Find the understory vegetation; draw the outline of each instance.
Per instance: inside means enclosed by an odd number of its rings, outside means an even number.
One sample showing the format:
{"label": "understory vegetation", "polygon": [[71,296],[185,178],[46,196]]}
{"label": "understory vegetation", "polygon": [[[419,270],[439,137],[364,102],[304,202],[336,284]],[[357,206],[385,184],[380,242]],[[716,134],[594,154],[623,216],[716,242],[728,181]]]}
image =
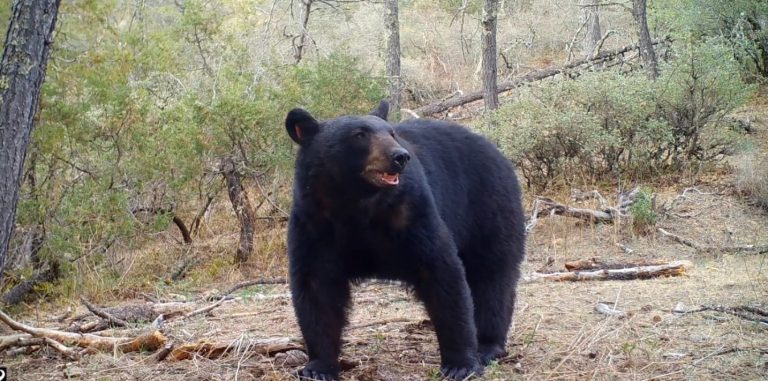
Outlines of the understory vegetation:
{"label": "understory vegetation", "polygon": [[698,44],[676,45],[667,53],[672,58],[661,66],[661,74],[656,81],[649,81],[644,72],[592,71],[571,80],[554,81],[527,89],[491,116],[498,128],[487,131],[518,165],[519,170],[530,188],[543,189],[556,180],[571,182],[577,179],[629,181],[633,182],[651,180],[655,176],[686,169],[697,169],[716,162],[733,153],[743,135],[725,115],[747,102],[755,87],[744,82],[736,60],[728,53],[728,48],[714,40]]}
{"label": "understory vegetation", "polygon": [[[191,266],[207,255],[207,267],[189,278],[205,281],[228,271],[236,244],[230,239],[238,224],[228,200],[223,164],[231,161],[260,223],[256,257],[283,262],[282,224],[288,215],[294,147],[284,133],[283,119],[290,108],[302,106],[321,118],[368,111],[385,96],[383,10],[379,3],[323,1],[312,15],[310,36],[301,58],[297,58],[297,2],[293,1],[112,1],[64,1],[25,171],[15,236],[11,246],[3,291],[31,277],[41,263],[59,273],[59,280],[38,287],[39,294],[57,297],[165,288],[180,262]],[[658,0],[649,9],[655,38],[671,37],[672,45],[660,50],[660,76],[651,82],[635,60],[616,67],[597,67],[528,85],[505,96],[498,112],[483,114],[469,105],[461,115],[470,114],[468,122],[495,141],[516,164],[529,191],[539,192],[555,184],[589,183],[632,184],[651,182],[658,176],[677,172],[700,173],[748,144],[728,114],[745,104],[768,73],[768,5],[760,1]],[[441,1],[403,1],[401,18],[405,107],[411,108],[479,88],[479,2]],[[564,63],[580,50],[578,1],[505,1],[499,20],[500,81],[534,70]],[[605,6],[602,23],[612,31],[603,49],[629,45],[636,40],[631,13],[619,6]],[[766,199],[759,180],[743,186],[744,192]],[[639,224],[653,224],[655,217],[650,209]],[[176,234],[183,224],[194,245]],[[0,16],[7,20],[10,4],[0,5]],[[285,268],[255,265],[281,272]],[[145,257],[128,256],[141,251]]]}

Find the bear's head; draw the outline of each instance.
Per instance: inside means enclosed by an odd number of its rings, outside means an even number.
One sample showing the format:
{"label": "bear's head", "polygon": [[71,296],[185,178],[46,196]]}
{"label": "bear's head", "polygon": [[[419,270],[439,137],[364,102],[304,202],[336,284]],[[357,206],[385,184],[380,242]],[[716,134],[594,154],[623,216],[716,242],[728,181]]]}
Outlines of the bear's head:
{"label": "bear's head", "polygon": [[311,166],[318,173],[339,184],[349,184],[360,181],[377,188],[388,188],[397,186],[400,182],[400,176],[410,158],[410,154],[400,143],[393,127],[387,120],[389,104],[382,100],[378,107],[368,115],[360,116],[344,116],[329,120],[319,122],[307,111],[299,108],[291,110],[286,117],[285,125],[289,136],[300,145],[302,164]]}

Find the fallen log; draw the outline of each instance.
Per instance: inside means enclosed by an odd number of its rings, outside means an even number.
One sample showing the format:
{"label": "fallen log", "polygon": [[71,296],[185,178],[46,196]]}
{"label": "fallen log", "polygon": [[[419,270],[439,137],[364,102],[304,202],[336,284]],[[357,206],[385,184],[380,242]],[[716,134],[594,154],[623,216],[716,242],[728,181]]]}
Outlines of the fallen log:
{"label": "fallen log", "polygon": [[[530,72],[522,76],[509,81],[499,83],[497,92],[501,93],[509,91],[519,87],[527,83],[538,81],[558,75],[586,64],[593,64],[608,61],[616,57],[639,48],[638,43],[613,50],[608,50],[601,52],[593,57],[576,60],[562,66],[551,67]],[[478,91],[469,93],[456,97],[446,99],[417,108],[412,111],[421,116],[428,116],[439,113],[464,104],[483,99],[483,91]],[[671,39],[664,39],[651,43],[654,45],[665,43],[669,43]]]}
{"label": "fallen log", "polygon": [[178,346],[173,349],[167,357],[171,361],[178,361],[201,357],[209,359],[216,359],[230,352],[241,353],[248,353],[264,355],[270,355],[291,350],[302,349],[299,339],[290,337],[276,337],[278,338],[256,339],[243,338],[229,342],[222,342],[214,343],[203,341],[196,343],[189,343]]}
{"label": "fallen log", "polygon": [[658,277],[667,277],[684,275],[694,265],[689,261],[682,260],[680,261],[674,261],[663,265],[647,266],[641,266],[617,269],[607,269],[592,271],[559,272],[555,273],[533,273],[523,278],[524,282],[551,281],[582,281],[605,280],[624,280],[647,279]]}
{"label": "fallen log", "polygon": [[655,266],[667,264],[669,262],[658,260],[642,260],[626,262],[606,262],[596,258],[592,258],[587,260],[579,260],[566,262],[564,265],[568,272],[593,270],[616,269],[628,268],[644,266]]}
{"label": "fallen log", "polygon": [[34,337],[47,338],[58,342],[64,344],[74,345],[85,348],[95,348],[101,351],[111,352],[116,349],[123,352],[132,352],[142,350],[154,351],[163,346],[167,339],[158,331],[150,331],[137,337],[106,337],[92,334],[68,332],[50,329],[29,326],[14,320],[2,311],[0,311],[0,320],[14,330],[25,332]]}

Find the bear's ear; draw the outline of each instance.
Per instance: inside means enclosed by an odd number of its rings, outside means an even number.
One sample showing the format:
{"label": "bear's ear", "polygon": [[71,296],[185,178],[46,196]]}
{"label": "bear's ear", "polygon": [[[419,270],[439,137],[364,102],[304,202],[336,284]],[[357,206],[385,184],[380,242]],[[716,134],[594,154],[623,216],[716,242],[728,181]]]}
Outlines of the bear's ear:
{"label": "bear's ear", "polygon": [[314,119],[310,113],[305,110],[299,108],[295,108],[289,112],[286,118],[285,125],[288,135],[297,143],[301,145],[309,141],[319,130],[319,123]]}
{"label": "bear's ear", "polygon": [[389,108],[389,104],[387,100],[383,100],[379,103],[378,107],[371,112],[370,115],[376,116],[386,121],[388,117]]}

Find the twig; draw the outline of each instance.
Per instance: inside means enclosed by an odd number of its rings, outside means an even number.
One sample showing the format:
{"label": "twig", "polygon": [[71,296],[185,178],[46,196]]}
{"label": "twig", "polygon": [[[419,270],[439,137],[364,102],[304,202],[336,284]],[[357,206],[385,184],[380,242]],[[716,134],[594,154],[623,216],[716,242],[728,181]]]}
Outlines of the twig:
{"label": "twig", "polygon": [[117,326],[124,327],[128,326],[128,322],[125,321],[116,317],[97,307],[91,303],[83,297],[81,297],[80,300],[85,305],[87,309],[97,316],[107,320]]}
{"label": "twig", "polygon": [[194,310],[186,314],[181,318],[185,320],[200,314],[206,313],[216,308],[222,304],[228,298],[225,296],[220,299],[217,302],[205,307]]}
{"label": "twig", "polygon": [[348,327],[347,330],[354,330],[376,326],[385,325],[393,323],[407,323],[413,321],[408,318],[404,318],[397,318],[385,319],[383,320],[355,325]]}
{"label": "twig", "polygon": [[[760,310],[748,307],[742,306],[730,307],[726,307],[718,305],[704,305],[698,310],[693,312],[706,311],[713,311],[725,313],[733,315],[741,318],[747,320],[764,324],[768,324],[768,314],[764,314],[764,312]],[[755,310],[760,311],[757,313],[751,312]],[[751,313],[745,313],[745,311],[749,312]],[[759,316],[752,316],[753,314]]]}
{"label": "twig", "polygon": [[660,227],[656,229],[663,235],[679,243],[692,248],[700,252],[711,253],[711,252],[734,253],[743,253],[745,252],[762,254],[768,252],[768,244],[753,244],[729,246],[712,246],[702,245],[678,235],[672,233]]}
{"label": "twig", "polygon": [[79,353],[72,349],[53,339],[48,337],[44,337],[43,339],[46,344],[61,354],[66,357],[77,361],[80,357]]}
{"label": "twig", "polygon": [[166,343],[164,347],[156,354],[155,359],[158,362],[162,361],[171,353],[175,346],[175,342],[169,341],[171,342]]}
{"label": "twig", "polygon": [[288,283],[287,279],[283,278],[275,278],[273,279],[260,279],[245,281],[237,284],[221,294],[207,297],[206,300],[211,301],[224,298],[228,296],[238,290],[255,285],[267,285],[284,284]]}

